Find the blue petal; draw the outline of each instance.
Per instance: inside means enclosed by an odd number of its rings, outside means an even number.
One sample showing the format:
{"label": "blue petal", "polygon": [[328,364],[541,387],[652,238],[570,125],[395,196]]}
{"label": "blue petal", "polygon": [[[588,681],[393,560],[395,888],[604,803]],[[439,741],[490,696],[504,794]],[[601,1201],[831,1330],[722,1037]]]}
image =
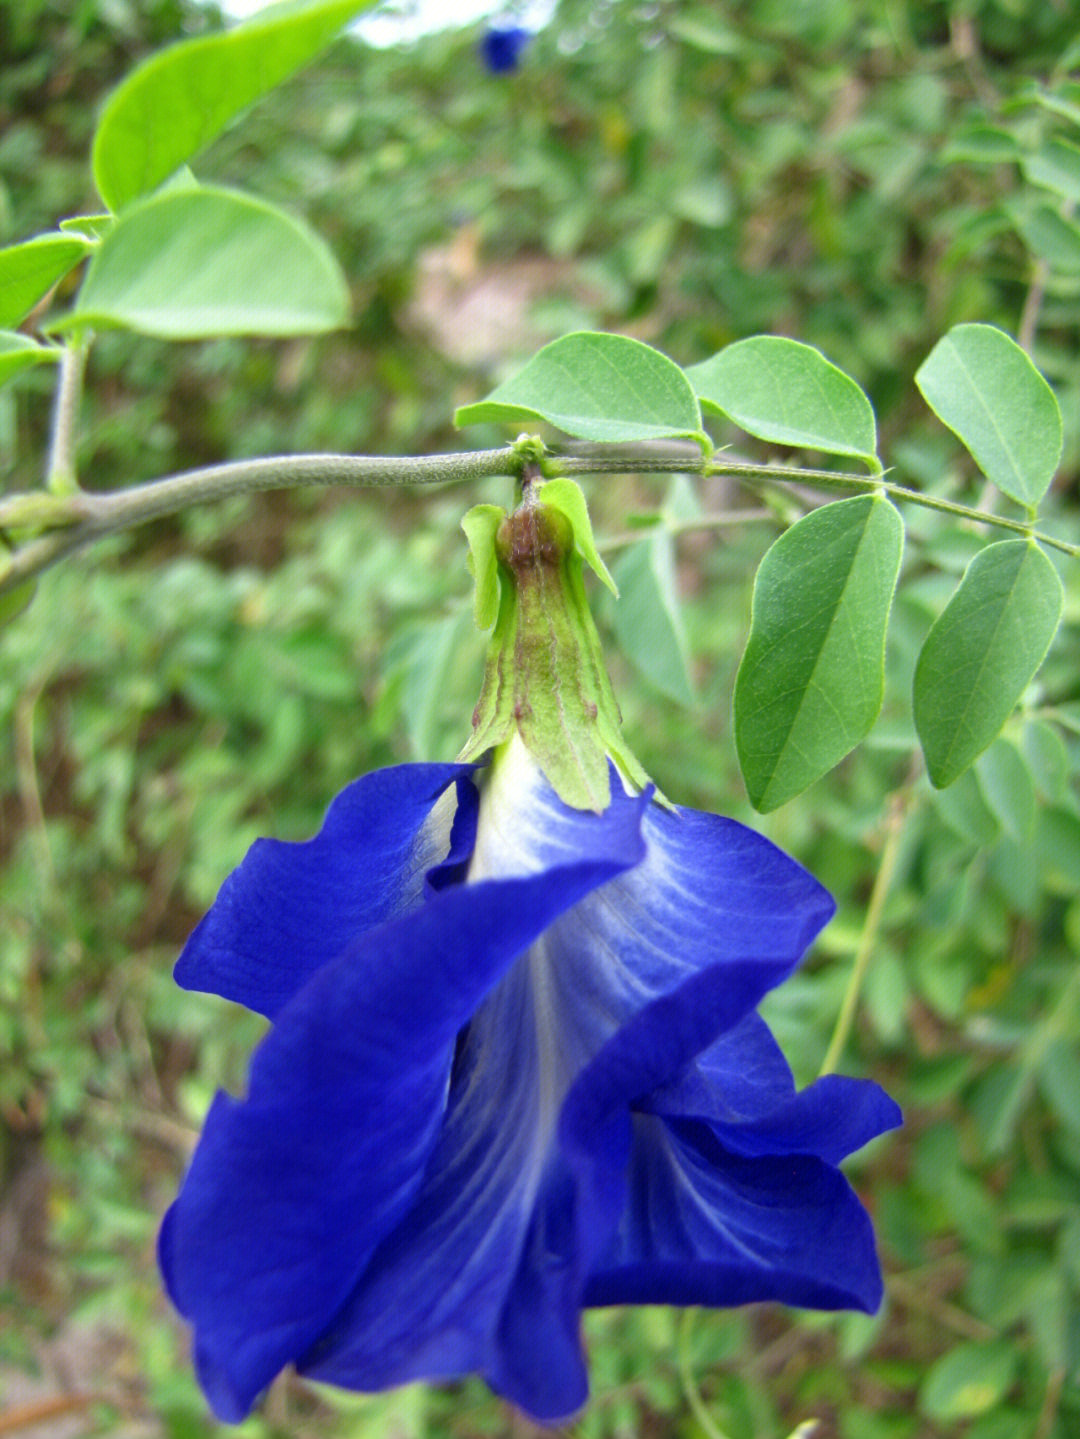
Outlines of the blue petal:
{"label": "blue petal", "polygon": [[[697,1057],[715,1045],[719,1036],[736,1032],[760,1055],[769,1053],[757,1025],[748,1024],[748,1009],[763,981],[754,962],[741,960],[707,967],[643,1007],[605,1042],[578,1074],[567,1094],[560,1117],[559,1145],[573,1167],[581,1174],[590,1174],[589,1187],[595,1193],[609,1192],[617,1177],[603,1170],[629,1146],[632,1113],[678,1092],[678,1083]],[[775,1088],[777,1076],[774,1070],[769,1083]]]}
{"label": "blue petal", "polygon": [[[585,1398],[585,1370],[577,1333],[578,1301],[589,1260],[600,1245],[582,1244],[577,1182],[553,1146],[559,1106],[570,1080],[557,1042],[561,1016],[550,1012],[548,939],[545,933],[481,1005],[459,1042],[447,1112],[423,1184],[409,1212],[375,1252],[349,1302],[297,1367],[312,1377],[352,1388],[371,1391],[419,1378],[446,1379],[474,1371],[537,1417],[562,1417]],[[560,885],[568,858],[617,854],[640,861],[643,851],[639,830],[647,799],[619,794],[603,815],[567,810],[560,812],[546,839],[548,854],[565,862],[545,873]],[[539,840],[542,828],[525,806],[515,833]],[[609,1196],[610,1213],[602,1227],[605,1241],[617,1220],[623,1194],[618,1186]]]}
{"label": "blue petal", "polygon": [[667,1117],[685,1117],[709,1120],[725,1145],[745,1155],[798,1153],[812,1154],[834,1165],[885,1131],[903,1123],[899,1107],[877,1084],[867,1081],[832,1075],[823,1077],[797,1094],[787,1065],[761,1017],[754,1015],[726,1034],[672,1083],[653,1092],[640,1108]]}
{"label": "blue petal", "polygon": [[[576,1074],[620,1026],[654,999],[673,990],[694,974],[715,965],[725,966],[732,995],[737,994],[739,1013],[729,1007],[724,1024],[703,1038],[702,1049],[756,1006],[765,993],[788,975],[835,909],[830,895],[805,870],[762,836],[729,819],[685,809],[670,811],[652,802],[644,813],[645,859],[616,881],[593,893],[545,935],[548,987],[565,1069]],[[524,751],[497,762],[485,793],[471,876],[529,873],[589,851],[588,815],[564,806]],[[611,810],[630,803],[613,770]],[[656,1085],[677,1076],[674,1068]]]}
{"label": "blue petal", "polygon": [[[525,752],[512,748],[497,761],[485,791],[470,878],[527,872],[593,852],[605,827],[641,814],[648,847],[640,864],[593,892],[551,925],[482,1006],[462,1041],[443,1132],[414,1207],[378,1250],[346,1308],[299,1367],[313,1377],[359,1389],[375,1389],[417,1378],[445,1378],[476,1371],[534,1417],[550,1421],[572,1412],[586,1396],[577,1320],[588,1271],[609,1242],[624,1203],[632,1099],[672,1080],[725,1029],[738,1025],[768,1084],[771,1106],[795,1093],[788,1069],[763,1025],[748,1011],[794,964],[833,906],[820,886],[767,841],[738,825],[685,810],[674,816],[614,785],[611,805],[602,817],[569,809],[558,800]],[[584,1069],[591,1075],[568,1120],[561,1103]],[[626,1059],[637,1067],[628,1089]]]}
{"label": "blue petal", "polygon": [[751,1158],[727,1151],[708,1125],[694,1121],[665,1121],[655,1115],[636,1116],[628,1202],[613,1243],[595,1268],[584,1293],[586,1304],[661,1303],[726,1306],[766,1300],[822,1309],[855,1308],[873,1312],[880,1303],[882,1287],[871,1222],[841,1172],[809,1154]]}
{"label": "blue petal", "polygon": [[[760,1026],[740,1017],[743,986],[758,983],[743,963],[711,966],[645,1008],[618,1031],[579,1074],[564,1105],[560,1126],[561,1147],[581,1165],[633,1126],[630,1197],[613,1244],[591,1273],[583,1302],[594,1304],[645,1302],[717,1305],[768,1299],[811,1306],[875,1308],[881,1296],[871,1224],[842,1175],[828,1162],[899,1121],[899,1111],[875,1085],[825,1079],[797,1096]],[[749,1082],[731,1088],[741,1113],[709,1090],[705,1075],[719,1079],[736,1069],[739,1050],[747,1051]],[[700,1109],[724,1120],[711,1125],[697,1117]],[[689,1118],[675,1117],[689,1104]]]}
{"label": "blue petal", "polygon": [[412,764],[377,771],[354,782],[336,797],[317,836],[300,844],[260,838],[224,884],[212,908],[196,928],[176,964],[175,979],[181,987],[215,993],[272,1018],[317,970],[369,929],[415,906],[422,897],[425,871],[446,855],[453,807],[445,803],[433,814],[437,802],[451,784],[473,772],[474,766]]}
{"label": "blue petal", "polygon": [[769,1115],[796,1096],[794,1080],[784,1055],[764,1020],[754,1011],[728,1031],[686,1067],[672,1082],[656,1089],[643,1107],[658,1114],[699,1117],[722,1122],[737,1123]]}
{"label": "blue petal", "polygon": [[[410,1211],[375,1253],[349,1303],[297,1368],[311,1377],[354,1389],[377,1390],[417,1379],[448,1379],[475,1372],[536,1417],[560,1417],[579,1407],[586,1393],[585,1369],[577,1336],[577,1297],[585,1276],[578,1272],[569,1327],[562,1312],[545,1301],[544,1273],[576,1265],[573,1181],[552,1166],[551,1152],[558,1097],[546,1085],[527,960],[519,961],[480,1010],[459,1043],[447,1114],[422,1187]],[[520,1350],[537,1355],[544,1394],[513,1371],[513,1357]],[[518,1344],[515,1326],[525,1309],[524,1345]]]}
{"label": "blue petal", "polygon": [[819,1079],[768,1115],[753,1121],[712,1125],[723,1145],[748,1156],[759,1155],[809,1154],[835,1165],[873,1139],[903,1122],[900,1108],[879,1086],[869,1081],[830,1075]]}
{"label": "blue petal", "polygon": [[375,929],[317,973],[284,1009],[252,1062],[249,1097],[242,1102],[218,1096],[179,1198],[167,1216],[160,1242],[161,1263],[173,1302],[196,1326],[196,1364],[207,1395],[220,1418],[239,1420],[280,1367],[309,1349],[347,1299],[376,1248],[404,1217],[419,1190],[442,1125],[455,1036],[514,958],[566,908],[641,856],[634,823],[612,830],[606,851],[540,876],[447,889],[414,912]]}

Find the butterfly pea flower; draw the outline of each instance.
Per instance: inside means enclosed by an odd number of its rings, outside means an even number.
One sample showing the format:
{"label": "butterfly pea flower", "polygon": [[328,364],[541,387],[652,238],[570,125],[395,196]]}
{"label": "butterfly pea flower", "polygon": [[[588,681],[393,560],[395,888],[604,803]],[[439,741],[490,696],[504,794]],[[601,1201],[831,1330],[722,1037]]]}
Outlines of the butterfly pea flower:
{"label": "butterfly pea flower", "polygon": [[518,69],[522,53],[532,38],[531,32],[524,27],[504,24],[490,26],[482,36],[479,47],[481,57],[488,70],[494,74],[506,74]]}
{"label": "butterfly pea flower", "polygon": [[548,1423],[572,1415],[588,1396],[580,1317],[589,1306],[647,1303],[724,1306],[769,1299],[803,1307],[876,1310],[883,1290],[870,1219],[838,1166],[844,1157],[900,1120],[895,1104],[871,1082],[830,1075],[801,1090],[756,1006],[789,975],[834,909],[822,885],[768,840],[728,818],[672,805],[650,786],[624,741],[584,595],[583,561],[602,571],[577,488],[558,480],[533,490],[513,516],[481,505],[466,518],[479,619],[495,625],[472,741],[456,764],[404,764],[360,777],[333,801],[319,834],[304,843],[257,840],[191,937],[175,968],[178,983],[244,1005],[269,1019],[242,1098],[218,1094],[160,1237],[160,1261],[169,1295],[194,1328],[194,1363],[211,1407],[223,1421],[241,1421],[282,1368],[359,1392],[475,1374],[533,1418]]}

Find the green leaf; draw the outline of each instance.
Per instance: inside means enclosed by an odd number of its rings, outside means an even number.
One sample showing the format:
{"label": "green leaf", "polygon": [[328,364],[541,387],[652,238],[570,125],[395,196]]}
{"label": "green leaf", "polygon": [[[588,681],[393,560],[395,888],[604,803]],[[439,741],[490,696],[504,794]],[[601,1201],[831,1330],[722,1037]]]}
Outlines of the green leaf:
{"label": "green leaf", "polygon": [[466,535],[469,548],[467,564],[474,581],[474,618],[477,629],[487,630],[495,624],[498,612],[499,598],[498,563],[495,540],[498,527],[506,517],[506,509],[492,504],[479,504],[471,508],[462,519],[461,526]]}
{"label": "green leaf", "polygon": [[[36,581],[31,580],[23,583],[10,590],[0,594],[0,627],[14,619],[26,609],[33,599],[36,589]],[[0,577],[2,577],[3,567],[2,557],[0,557]]]}
{"label": "green leaf", "polygon": [[[36,580],[28,580],[0,594],[0,628],[25,610],[33,598],[37,584]],[[0,581],[10,572],[11,563],[9,545],[5,540],[4,536],[0,533]]]}
{"label": "green leaf", "polygon": [[1031,719],[1025,724],[1022,740],[1022,750],[1040,793],[1051,803],[1061,800],[1065,795],[1069,778],[1069,756],[1059,731],[1045,720]]}
{"label": "green leaf", "polygon": [[979,783],[987,803],[1007,834],[1020,843],[1027,843],[1031,839],[1035,822],[1036,800],[1034,778],[1017,746],[1005,738],[999,738],[978,758],[976,771]]}
{"label": "green leaf", "polygon": [[1033,506],[1044,496],[1060,460],[1062,448],[1062,422],[1056,396],[1024,351],[1005,332],[986,324],[960,324],[941,339],[915,375],[915,381],[928,405],[965,445],[985,475],[1004,493],[1022,505]]}
{"label": "green leaf", "polygon": [[262,201],[231,190],[209,187],[170,191],[143,201],[123,213],[98,247],[90,263],[73,312],[52,323],[51,329],[122,327],[163,339],[189,339],[238,334],[291,335],[318,333],[342,325],[348,316],[348,292],[335,260],[323,242],[302,223]]}
{"label": "green leaf", "polygon": [[97,214],[73,216],[64,219],[59,222],[59,229],[69,235],[73,234],[93,243],[101,239],[114,222],[114,217],[108,213],[95,213]]}
{"label": "green leaf", "polygon": [[42,345],[28,336],[9,331],[0,331],[0,387],[26,369],[42,363],[57,363],[62,352],[59,347]]}
{"label": "green leaf", "polygon": [[556,509],[571,522],[576,551],[616,599],[619,594],[617,586],[596,547],[595,540],[584,494],[576,482],[568,478],[557,478],[545,483],[540,492],[540,499],[543,505]]}
{"label": "green leaf", "polygon": [[437,753],[442,728],[443,712],[454,665],[468,639],[469,615],[466,609],[458,608],[449,614],[426,622],[411,639],[403,678],[402,707],[406,729],[413,753],[421,759]]}
{"label": "green leaf", "polygon": [[20,323],[49,290],[78,264],[90,247],[85,240],[73,235],[49,234],[0,250],[0,329],[12,329]]}
{"label": "green leaf", "polygon": [[1048,139],[1043,142],[1038,150],[1023,159],[1022,167],[1028,181],[1041,187],[1050,189],[1074,203],[1080,203],[1080,147],[1060,139]]}
{"label": "green leaf", "polygon": [[974,557],[946,608],[931,627],[916,666],[914,682],[914,718],[933,786],[942,789],[957,779],[994,740],[1044,658],[1056,630],[1063,606],[1063,590],[1054,566],[1033,541],[1017,540],[994,543]]}
{"label": "green leaf", "polygon": [[939,1423],[950,1423],[987,1413],[1000,1403],[1017,1379],[1019,1356],[1014,1346],[1003,1340],[980,1343],[963,1343],[946,1353],[932,1365],[920,1390],[919,1401],[921,1411],[929,1418]]}
{"label": "green leaf", "polygon": [[848,753],[869,731],[879,711],[883,695],[885,634],[903,547],[903,525],[894,507],[877,496],[858,496],[813,510],[780,537],[764,557],[755,580],[750,633],[735,685],[735,733],[740,764],[751,801],[758,810],[770,811],[804,790]]}
{"label": "green leaf", "polygon": [[1001,822],[991,808],[974,770],[969,769],[947,790],[940,792],[934,796],[936,807],[945,822],[961,836],[980,848],[988,848],[1000,837]]}
{"label": "green leaf", "polygon": [[349,20],[369,7],[373,0],[295,0],[270,7],[230,31],[180,42],[146,59],[112,92],[99,121],[92,148],[93,176],[104,202],[114,211],[156,188],[182,164],[195,156],[243,110],[296,71],[327,46]]}
{"label": "green leaf", "polygon": [[1080,1135],[1080,1063],[1075,1046],[1071,1041],[1058,1038],[1049,1043],[1039,1074],[1040,1089],[1062,1123],[1076,1135]]}
{"label": "green leaf", "polygon": [[876,424],[870,401],[856,383],[813,347],[782,337],[759,336],[736,342],[704,362],[685,371],[704,405],[725,415],[746,432],[769,442],[859,458],[876,471],[882,469],[876,455]]}
{"label": "green leaf", "polygon": [[1080,105],[1073,102],[1068,95],[1049,91],[1035,90],[1031,95],[1031,99],[1048,111],[1080,127]]}
{"label": "green leaf", "polygon": [[1006,128],[985,124],[973,124],[960,130],[947,141],[939,155],[940,161],[944,163],[962,162],[980,164],[995,164],[1014,161],[1019,157],[1019,144],[1014,134]]}
{"label": "green leaf", "polygon": [[693,705],[695,697],[690,678],[686,643],[674,574],[674,546],[671,534],[665,529],[627,548],[614,566],[621,600],[615,609],[615,632],[620,647],[641,673],[665,695],[685,706]]}
{"label": "green leaf", "polygon": [[1041,204],[1028,209],[1016,209],[1012,214],[1012,220],[1030,250],[1053,270],[1069,275],[1080,273],[1080,225],[1062,215],[1051,205]]}
{"label": "green leaf", "polygon": [[457,408],[454,424],[546,422],[577,438],[603,442],[617,442],[686,437],[697,440],[705,451],[708,447],[697,399],[683,372],[666,356],[639,341],[610,333],[576,332],[544,346],[519,373],[496,388],[485,400]]}
{"label": "green leaf", "polygon": [[1040,810],[1036,818],[1035,849],[1039,857],[1044,886],[1049,890],[1066,896],[1072,902],[1080,888],[1080,818],[1071,810],[1063,806]]}

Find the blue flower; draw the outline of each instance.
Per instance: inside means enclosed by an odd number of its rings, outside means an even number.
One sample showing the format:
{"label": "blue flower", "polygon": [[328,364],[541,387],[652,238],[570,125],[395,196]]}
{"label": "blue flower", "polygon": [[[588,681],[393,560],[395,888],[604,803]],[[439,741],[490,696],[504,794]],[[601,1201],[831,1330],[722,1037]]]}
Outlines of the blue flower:
{"label": "blue flower", "polygon": [[640,1302],[724,1306],[765,1299],[824,1309],[878,1307],[882,1287],[870,1221],[837,1165],[847,1154],[900,1121],[895,1104],[872,1083],[829,1076],[800,1092],[756,1005],[791,972],[834,908],[822,886],[767,840],[733,821],[628,793],[612,767],[610,804],[600,813],[567,807],[516,736],[498,749],[490,766],[405,764],[360,778],[333,801],[320,834],[305,844],[257,841],[190,939],[175,970],[182,986],[213,992],[266,1015],[272,1026],[252,1059],[247,1097],[217,1096],[159,1244],[168,1293],[193,1326],[197,1374],[218,1417],[238,1422],[282,1367],[358,1391],[474,1373],[539,1421],[573,1413],[588,1394],[579,1325],[583,1307]]}
{"label": "blue flower", "polygon": [[491,26],[482,37],[479,48],[482,59],[489,71],[496,74],[510,73],[518,68],[521,55],[532,37],[531,32],[519,26]]}

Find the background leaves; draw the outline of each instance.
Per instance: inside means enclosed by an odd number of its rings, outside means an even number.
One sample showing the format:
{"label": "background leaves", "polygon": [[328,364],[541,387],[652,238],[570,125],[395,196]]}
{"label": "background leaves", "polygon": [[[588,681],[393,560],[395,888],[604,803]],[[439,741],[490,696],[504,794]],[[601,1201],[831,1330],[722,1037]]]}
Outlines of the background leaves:
{"label": "background leaves", "polygon": [[671,534],[662,529],[626,548],[614,567],[614,578],[619,590],[619,602],[614,611],[615,636],[622,651],[660,692],[682,705],[693,705],[695,697],[689,670],[689,658],[675,576],[675,548]]}

